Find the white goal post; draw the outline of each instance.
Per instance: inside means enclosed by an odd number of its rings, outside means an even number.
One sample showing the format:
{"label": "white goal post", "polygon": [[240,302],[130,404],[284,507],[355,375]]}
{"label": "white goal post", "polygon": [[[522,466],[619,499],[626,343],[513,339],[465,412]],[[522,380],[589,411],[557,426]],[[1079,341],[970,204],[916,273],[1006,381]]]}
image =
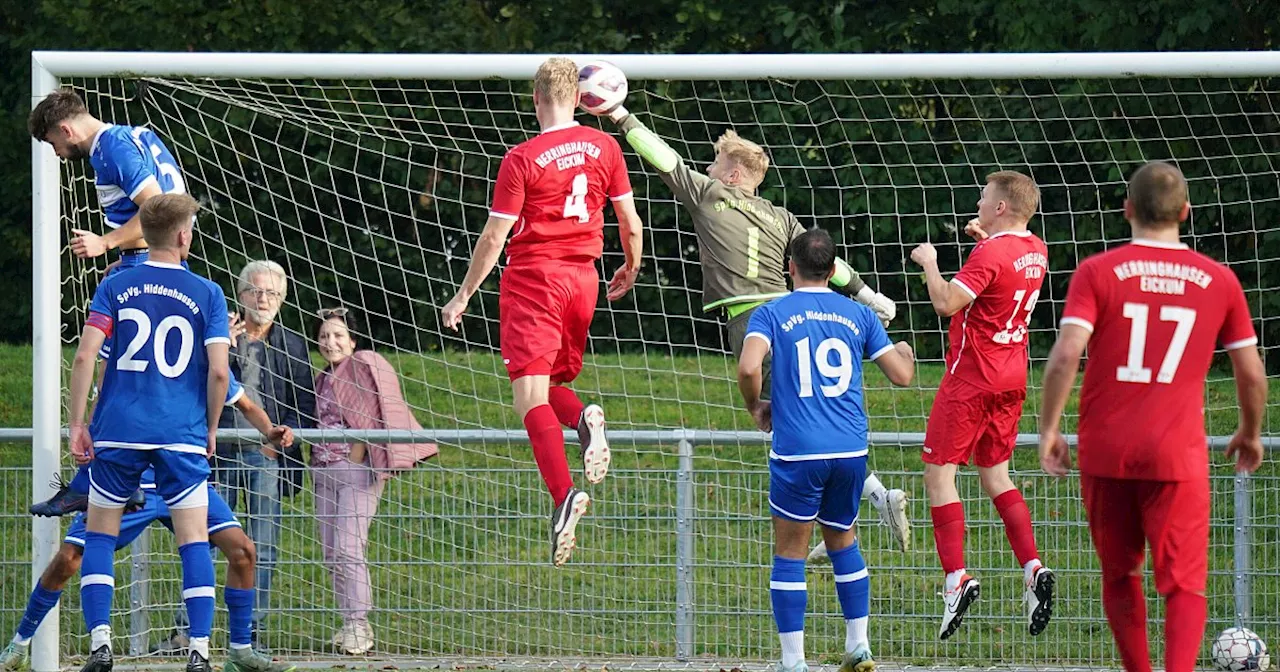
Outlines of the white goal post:
{"label": "white goal post", "polygon": [[[678,129],[681,152],[695,149],[702,153],[690,159],[701,165],[710,159],[710,132],[743,122],[776,140],[764,142],[781,176],[765,185],[809,205],[807,222],[843,229],[836,238],[843,251],[865,247],[865,278],[892,287],[902,312],[896,327],[904,338],[923,337],[933,350],[920,356],[936,364],[945,324],[910,311],[928,304],[909,266],[902,263],[912,244],[925,241],[930,233],[954,234],[954,220],[973,209],[968,199],[987,168],[1041,169],[1053,176],[1041,182],[1046,192],[1046,215],[1068,232],[1048,241],[1059,259],[1078,259],[1126,236],[1116,209],[1116,187],[1124,182],[1120,172],[1082,184],[1067,177],[1065,170],[1104,155],[1116,171],[1132,170],[1135,159],[1196,159],[1209,167],[1188,177],[1213,183],[1238,177],[1250,185],[1243,205],[1235,195],[1204,204],[1220,212],[1207,228],[1190,231],[1191,239],[1235,253],[1252,248],[1252,258],[1226,260],[1246,264],[1254,275],[1243,278],[1254,308],[1273,305],[1258,297],[1280,288],[1266,279],[1265,265],[1279,260],[1267,241],[1280,237],[1280,224],[1257,219],[1233,229],[1227,221],[1237,213],[1280,204],[1280,195],[1255,185],[1280,179],[1280,172],[1240,167],[1238,175],[1217,170],[1223,164],[1252,165],[1262,162],[1256,155],[1276,146],[1280,121],[1276,110],[1260,111],[1237,100],[1252,91],[1248,80],[1266,92],[1271,78],[1280,78],[1280,52],[1201,52],[1193,53],[949,54],[871,55],[848,54],[572,55],[578,64],[601,58],[617,65],[632,82],[644,82],[629,93],[628,106],[647,123],[657,119],[665,129]],[[32,105],[66,83],[127,80],[163,83],[186,97],[210,99],[253,115],[253,119],[285,119],[297,113],[305,123],[331,122],[335,128],[371,129],[365,139],[462,147],[448,177],[439,178],[433,165],[427,188],[394,183],[377,168],[360,168],[356,159],[335,178],[367,179],[383,191],[366,196],[372,202],[417,198],[419,190],[474,216],[442,228],[462,244],[457,251],[449,244],[414,243],[410,251],[421,256],[467,254],[478,226],[474,209],[485,204],[463,195],[466,181],[492,181],[484,166],[501,155],[496,138],[506,139],[514,131],[530,131],[528,109],[514,124],[484,109],[469,109],[457,102],[500,95],[519,104],[526,96],[524,84],[548,54],[310,54],[80,52],[40,51],[32,53]],[[719,329],[715,316],[700,316],[686,306],[673,307],[692,335],[685,341],[668,334],[667,313],[675,288],[698,291],[687,279],[697,265],[685,257],[692,248],[692,234],[674,227],[646,236],[646,266],[650,266],[651,235],[683,236],[679,251],[657,260],[658,271],[638,288],[656,298],[643,307],[610,309],[610,321],[639,324],[635,335],[605,351],[618,353],[601,377],[616,374],[624,383],[630,366],[639,366],[636,376],[650,380],[669,374],[677,382],[673,392],[654,382],[640,394],[614,390],[612,398],[626,407],[625,417],[648,417],[644,406],[666,404],[689,411],[653,414],[661,421],[612,422],[611,436],[630,445],[679,445],[680,465],[670,480],[678,481],[672,508],[703,513],[718,506],[704,491],[693,491],[694,445],[732,446],[736,453],[704,456],[708,473],[731,472],[735,482],[708,480],[706,493],[716,488],[744,501],[758,482],[743,475],[763,464],[752,462],[750,449],[760,446],[767,438],[741,424],[703,426],[701,418],[716,418],[733,404],[720,341],[707,345],[706,335]],[[86,304],[101,268],[75,265],[75,278],[67,280],[68,250],[63,238],[72,219],[93,212],[97,201],[85,197],[83,167],[68,173],[47,144],[32,140],[33,305],[32,498],[39,501],[52,494],[47,478],[62,468],[64,348],[76,338],[80,317],[63,292]],[[700,656],[740,659],[757,656],[773,632],[741,634],[749,628],[733,620],[737,613],[749,614],[751,627],[767,623],[757,599],[716,598],[716,591],[735,588],[737,565],[720,555],[705,562],[710,580],[674,579],[672,585],[674,645],[670,650],[663,643],[646,650],[641,625],[647,618],[666,619],[638,611],[634,622],[617,626],[628,646],[625,658],[634,658],[651,649],[658,658],[696,659]],[[1215,520],[1226,531],[1214,540],[1236,564],[1225,595],[1231,607],[1211,611],[1219,620],[1229,611],[1237,619],[1266,618],[1259,633],[1280,642],[1275,606],[1280,608],[1280,582],[1271,575],[1263,589],[1252,578],[1278,569],[1270,555],[1266,566],[1250,565],[1251,548],[1262,541],[1249,536],[1247,514],[1251,507],[1278,505],[1280,488],[1273,473],[1253,481],[1223,477],[1217,481],[1237,506],[1234,523]],[[355,278],[353,292],[366,302],[381,292],[391,295],[377,316],[385,321],[388,336],[369,337],[382,350],[409,356],[424,351],[490,348],[491,339],[449,341],[423,317],[405,317],[392,305],[396,300],[423,314],[443,304],[435,295],[416,296],[412,290],[384,288],[376,280]],[[906,456],[879,468],[896,479],[907,478],[915,465],[911,448],[921,443],[920,421],[928,409],[920,399],[886,395],[872,410],[872,443],[907,447]],[[522,430],[485,425],[489,410],[461,419],[462,411],[448,411],[452,398],[428,414],[446,420],[412,435],[393,434],[398,438],[462,445],[515,445],[525,441]],[[1209,118],[1221,107],[1230,107],[1260,139],[1247,149],[1234,132],[1223,131],[1213,147],[1199,145],[1197,129],[1213,124],[1203,111],[1183,112],[1176,106],[1176,94],[1184,89],[1205,100]],[[541,658],[558,640],[550,635],[536,641],[493,639],[492,632],[464,631],[475,648],[459,647],[463,655],[484,656],[496,653]],[[647,221],[659,209],[664,217],[684,221],[669,193],[623,144]],[[34,581],[55,553],[61,538],[58,520],[34,518],[31,527],[31,560]],[[36,670],[56,670],[59,653],[58,613],[55,607],[31,646]],[[226,261],[210,261],[226,274],[216,278],[232,296],[233,262],[274,244],[269,239],[237,244],[224,233],[216,241]],[[936,561],[926,536],[918,535],[919,547],[905,560],[885,555],[884,565],[900,572],[932,572]],[[671,560],[681,578],[689,575],[695,529],[683,515],[672,527],[679,538]],[[1119,112],[1098,110],[1094,127],[1075,129],[1095,121],[1068,113],[1042,115],[1060,99],[1072,99],[1084,110],[1101,98],[1116,99]],[[442,125],[447,135],[421,129],[421,117],[433,114],[417,100],[432,100],[437,92],[452,101],[443,105],[462,120]],[[647,350],[653,348],[677,361],[683,353],[714,354],[717,364],[700,362],[689,372],[672,363],[651,364]],[[905,628],[898,634],[912,645],[902,653],[903,659],[955,655],[941,650]],[[341,98],[349,81],[390,110],[385,117],[369,117],[367,108]],[[1047,349],[1064,296],[1056,294],[1042,304],[1052,306],[1033,337]],[[872,606],[877,614],[916,611],[929,598],[888,597]],[[1034,511],[1050,509],[1074,496],[1069,490],[1056,487],[1028,497]],[[177,112],[165,112],[165,122],[180,125],[185,110],[193,123],[216,124],[221,120],[197,107],[174,106]],[[777,116],[734,117],[745,105],[766,105],[785,98],[788,109]],[[901,182],[919,160],[948,181],[938,184]],[[707,524],[714,534],[735,534],[748,515],[738,511]],[[1073,546],[1086,537],[1058,532],[1068,524],[1048,520],[1045,544],[1052,559],[1054,540],[1070,540]],[[1026,662],[1033,665],[1073,663],[1039,643]],[[687,135],[680,125],[690,120],[676,109],[701,110],[706,105],[712,118]],[[1076,629],[1058,644],[1098,652],[1094,658],[1110,660],[1109,648],[1077,641]],[[568,658],[608,656],[609,647],[589,642],[565,654]],[[234,171],[225,166],[204,166],[198,184],[213,185]],[[460,370],[471,377],[504,382],[502,374],[471,362]],[[504,91],[456,86],[434,87],[431,82],[505,82]],[[1011,641],[995,625],[982,644],[997,653]],[[1083,611],[1069,616],[1081,632],[1100,623],[1097,613]],[[722,640],[695,642],[694,624],[701,616],[711,623],[706,629]],[[817,197],[796,197],[802,190],[831,196],[839,211],[823,213]],[[389,652],[400,658],[446,656],[439,651],[409,648]],[[1081,144],[1100,153],[1081,150],[1058,157],[1050,147],[1057,142]],[[460,276],[439,277],[413,266],[406,274],[420,273],[425,282],[455,284]],[[1050,162],[1027,158],[1023,145],[1049,146]],[[302,288],[319,299],[344,294],[324,289],[318,280],[315,286]],[[860,171],[860,163],[869,166],[863,183],[844,184],[845,175]],[[952,235],[953,248],[946,273],[957,269],[961,242]],[[1127,83],[1095,90],[1074,85],[1086,80]],[[456,176],[455,193],[434,192],[438,178],[446,181]],[[1081,571],[1088,571],[1088,549],[1071,547],[1072,558],[1079,557]],[[1092,600],[1090,588],[1081,586],[1068,593],[1067,599]],[[102,100],[110,102],[122,96],[110,83],[102,85]],[[536,488],[526,487],[518,493],[522,503],[538,502]],[[950,156],[965,157],[958,164],[930,153],[951,145]],[[895,213],[868,205],[875,197],[894,203]],[[495,318],[472,305],[472,318],[491,324]],[[1273,325],[1280,315],[1266,309],[1254,317]],[[488,464],[500,450],[478,451],[477,463]],[[999,117],[987,116],[1014,100],[1018,109]],[[1265,426],[1269,448],[1280,443],[1274,426]],[[1145,100],[1144,112],[1130,112],[1123,102]],[[881,87],[881,82],[919,81],[921,86]],[[376,206],[378,214],[400,217],[396,206]],[[660,335],[653,336],[645,320],[664,322]],[[588,384],[602,394],[614,383],[597,380]],[[714,394],[689,382],[691,378],[710,381]],[[298,436],[311,440],[333,435],[303,430]],[[751,520],[762,540],[767,530],[761,517]],[[1226,445],[1226,432],[1212,432],[1214,446]],[[1220,399],[1208,409],[1222,415],[1230,412]],[[314,189],[330,189],[323,184],[303,176],[301,182]],[[1131,137],[1117,128],[1155,125],[1152,132],[1137,127]],[[635,531],[623,521],[608,523],[619,532]],[[398,244],[393,234],[371,234],[371,238]],[[674,93],[666,88],[671,82],[694,82]],[[1277,347],[1266,335],[1259,334],[1264,351]],[[314,242],[323,237],[301,230],[294,233]],[[293,308],[302,313],[312,313],[317,306],[297,304]],[[474,391],[464,401],[496,403],[506,399],[478,400]],[[1019,444],[1034,445],[1036,436],[1021,434]],[[324,268],[326,261],[304,259],[312,269]],[[885,584],[896,590],[911,590],[891,581],[886,570]],[[902,128],[928,126],[911,138]],[[323,137],[331,151],[342,150],[342,144]],[[898,137],[884,136],[879,128],[898,129]],[[303,153],[309,145],[303,144],[281,153]],[[743,548],[757,554],[761,548],[754,540]],[[510,625],[500,613],[491,617],[496,624]],[[694,594],[713,603],[695,607]],[[742,82],[762,84],[763,89],[735,86]],[[880,108],[853,116],[850,111],[876,106]],[[641,471],[648,463],[639,458],[631,467]],[[1038,408],[1028,403],[1025,417],[1033,417]],[[759,514],[750,504],[740,507],[751,516]],[[846,217],[863,228],[843,228]],[[1145,88],[1148,80],[1174,83]],[[1053,268],[1061,280],[1071,268]],[[981,556],[997,563],[994,549]],[[1204,80],[1229,80],[1220,86],[1206,84]],[[471,468],[474,464],[453,464],[448,469]],[[872,131],[847,130],[861,123]],[[664,592],[649,606],[657,611]],[[175,153],[193,154],[192,144]],[[541,508],[522,513],[541,517]],[[952,112],[957,102],[967,105],[962,111]],[[1249,245],[1237,245],[1238,238],[1250,238]],[[725,643],[742,636],[744,645]],[[1077,200],[1083,191],[1093,194],[1083,201]],[[918,225],[925,238],[910,232]],[[830,596],[811,597],[811,605]],[[1035,129],[1024,136],[1019,127]],[[937,87],[939,81],[960,84]],[[503,578],[523,590],[514,578]],[[412,213],[404,221],[416,224]],[[365,151],[359,140],[355,152]],[[401,149],[385,150],[388,157]],[[252,135],[256,130],[236,129]]]}

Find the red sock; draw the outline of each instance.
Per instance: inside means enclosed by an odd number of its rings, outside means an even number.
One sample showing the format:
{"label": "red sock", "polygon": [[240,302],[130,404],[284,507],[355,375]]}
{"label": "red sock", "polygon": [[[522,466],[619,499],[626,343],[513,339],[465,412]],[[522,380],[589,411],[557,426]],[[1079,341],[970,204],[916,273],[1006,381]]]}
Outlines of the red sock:
{"label": "red sock", "polygon": [[965,527],[963,506],[960,501],[941,506],[932,507],[931,511],[936,548],[944,573],[950,574],[965,567],[964,550]]}
{"label": "red sock", "polygon": [[542,404],[529,410],[523,419],[523,423],[529,436],[537,467],[557,507],[566,499],[572,482],[566,456],[562,429],[550,405]]}
{"label": "red sock", "polygon": [[[1105,612],[1126,672],[1152,672],[1147,635],[1147,613],[1141,578],[1135,575],[1126,575],[1115,579],[1104,578],[1102,592]],[[1197,636],[1196,643],[1198,648],[1200,640]]]}
{"label": "red sock", "polygon": [[1029,509],[1023,497],[1016,488],[1005,492],[994,498],[993,502],[1004,524],[1007,538],[1020,566],[1025,567],[1026,563],[1039,559]]}
{"label": "red sock", "polygon": [[553,409],[560,423],[570,429],[577,429],[584,405],[574,392],[570,388],[560,385],[552,385],[549,390],[548,403]]}
{"label": "red sock", "polygon": [[1166,672],[1190,672],[1195,668],[1200,650],[1207,619],[1207,601],[1205,595],[1179,590],[1166,597]]}

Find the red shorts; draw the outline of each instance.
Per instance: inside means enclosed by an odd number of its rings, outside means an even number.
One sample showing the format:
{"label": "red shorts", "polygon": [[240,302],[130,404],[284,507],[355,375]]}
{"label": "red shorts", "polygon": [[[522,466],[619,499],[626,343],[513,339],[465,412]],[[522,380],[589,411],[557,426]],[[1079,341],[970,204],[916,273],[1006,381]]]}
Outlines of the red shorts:
{"label": "red shorts", "polygon": [[511,381],[526,375],[550,375],[554,384],[573,381],[581,371],[591,321],[595,311],[600,282],[598,273],[593,263],[568,263],[557,261],[504,269],[500,283],[500,348]]}
{"label": "red shorts", "polygon": [[1001,392],[989,392],[948,374],[943,380],[934,401],[928,418],[922,458],[925,463],[938,465],[975,463],[978,467],[992,467],[1009,460],[1014,449],[1026,393],[1025,388]]}
{"label": "red shorts", "polygon": [[1081,488],[1091,534],[1104,579],[1121,577],[1142,572],[1145,546],[1150,543],[1157,589],[1160,594],[1167,595],[1178,589],[1203,595],[1206,588],[1210,514],[1210,491],[1207,479],[1180,481],[1154,481],[1106,478],[1081,474]]}

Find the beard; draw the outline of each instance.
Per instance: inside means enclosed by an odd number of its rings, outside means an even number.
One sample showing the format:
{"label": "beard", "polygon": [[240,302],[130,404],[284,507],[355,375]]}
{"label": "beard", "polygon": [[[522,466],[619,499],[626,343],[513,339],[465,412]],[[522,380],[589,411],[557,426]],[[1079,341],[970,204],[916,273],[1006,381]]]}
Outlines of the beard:
{"label": "beard", "polygon": [[255,307],[247,306],[242,306],[245,317],[248,321],[258,325],[265,325],[273,321],[278,313],[279,308],[263,310],[260,310]]}
{"label": "beard", "polygon": [[66,160],[74,160],[78,161],[88,159],[90,155],[90,152],[77,145],[70,145],[67,150],[68,155]]}

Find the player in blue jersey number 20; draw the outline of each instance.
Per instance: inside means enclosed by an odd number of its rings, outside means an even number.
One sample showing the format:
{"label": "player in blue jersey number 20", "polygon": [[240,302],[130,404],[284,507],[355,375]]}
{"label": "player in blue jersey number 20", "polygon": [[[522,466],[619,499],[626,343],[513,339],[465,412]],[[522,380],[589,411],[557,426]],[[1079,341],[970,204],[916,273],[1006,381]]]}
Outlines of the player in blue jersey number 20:
{"label": "player in blue jersey number 20", "polygon": [[[829,234],[816,228],[793,239],[789,269],[795,291],[759,307],[750,319],[738,370],[739,387],[747,407],[762,431],[772,431],[769,502],[775,533],[775,554],[770,581],[771,603],[782,646],[781,672],[808,672],[804,656],[803,628],[806,604],[805,562],[814,520],[820,524],[832,564],[839,601],[847,625],[842,672],[871,672],[875,667],[867,637],[870,591],[867,571],[854,530],[866,469],[869,430],[863,392],[862,359],[874,361],[895,386],[909,385],[914,375],[914,354],[907,343],[892,344],[880,320],[872,310],[831,291],[827,283],[835,269],[835,246]],[[761,401],[763,361],[772,352],[772,401]]]}
{"label": "player in blue jersey number 20", "polygon": [[[112,668],[110,614],[114,584],[113,559],[124,504],[138,488],[145,469],[154,468],[156,491],[168,507],[179,546],[183,578],[183,598],[190,618],[190,649],[187,672],[209,671],[209,637],[213,622],[214,570],[209,551],[207,518],[209,457],[214,451],[217,424],[230,381],[228,320],[225,296],[219,286],[181,266],[189,251],[197,203],[186,195],[164,194],[149,198],[139,212],[143,234],[152,249],[146,264],[113,274],[100,283],[93,298],[72,368],[68,403],[72,451],[80,463],[91,457],[89,506],[82,564],[81,596],[92,652],[84,672],[109,672]],[[102,375],[102,391],[88,428],[83,422],[97,354],[107,344],[112,354]]]}

